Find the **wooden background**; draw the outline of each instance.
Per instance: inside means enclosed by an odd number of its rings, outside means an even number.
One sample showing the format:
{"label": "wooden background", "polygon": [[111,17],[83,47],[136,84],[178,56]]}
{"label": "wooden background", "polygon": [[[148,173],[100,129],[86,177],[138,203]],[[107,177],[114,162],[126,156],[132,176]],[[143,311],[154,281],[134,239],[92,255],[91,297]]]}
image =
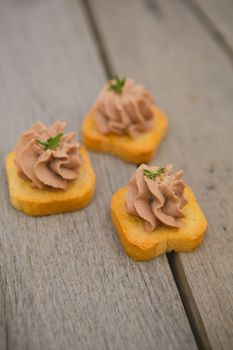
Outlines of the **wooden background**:
{"label": "wooden background", "polygon": [[[54,0],[1,0],[0,5],[0,156],[1,160],[0,189],[0,349],[198,349],[233,349],[233,229],[232,202],[233,158],[232,153],[233,123],[233,4],[231,0]],[[106,155],[90,154],[97,177],[97,188],[94,200],[85,210],[76,213],[40,218],[30,218],[12,208],[9,203],[4,164],[5,155],[13,148],[19,134],[39,120],[48,124],[56,120],[67,120],[69,130],[78,129],[103,83],[115,73],[132,77],[146,85],[156,97],[157,103],[168,115],[170,128],[168,136],[156,155],[155,164],[175,163],[175,169],[184,168],[187,182],[192,186],[207,218],[209,226],[204,243],[195,253],[164,255],[148,263],[137,263],[126,257],[110,220],[109,205],[112,192],[126,184],[135,167]]]}

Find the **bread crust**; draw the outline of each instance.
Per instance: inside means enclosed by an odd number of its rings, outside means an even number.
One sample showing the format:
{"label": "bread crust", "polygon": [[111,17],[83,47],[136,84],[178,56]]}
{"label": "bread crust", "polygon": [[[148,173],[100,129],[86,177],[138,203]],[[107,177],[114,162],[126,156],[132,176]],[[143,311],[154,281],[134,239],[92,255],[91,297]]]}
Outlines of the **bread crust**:
{"label": "bread crust", "polygon": [[8,181],[10,202],[15,208],[30,216],[42,216],[75,211],[84,208],[90,201],[93,195],[95,187],[95,175],[90,162],[87,152],[83,146],[79,149],[84,160],[84,164],[80,167],[77,178],[69,183],[67,190],[54,189],[50,188],[40,189],[32,187],[31,182],[22,178],[18,173],[17,167],[15,163],[15,153],[14,151],[8,154],[6,158],[6,169]]}
{"label": "bread crust", "polygon": [[185,198],[187,199],[187,203],[183,209],[185,217],[181,219],[183,225],[179,228],[171,228],[164,225],[161,225],[151,232],[145,231],[142,219],[128,214],[125,209],[125,197],[127,190],[127,186],[118,190],[112,197],[111,208],[112,219],[118,233],[123,246],[128,256],[135,260],[142,261],[150,260],[166,252],[169,252],[173,250],[177,252],[187,252],[195,250],[202,242],[207,226],[207,222],[205,217],[200,208],[192,190],[188,187],[185,188]]}
{"label": "bread crust", "polygon": [[140,134],[136,138],[132,138],[127,135],[117,135],[113,134],[105,135],[101,134],[98,130],[92,114],[88,114],[83,123],[82,128],[82,136],[84,145],[89,149],[96,152],[100,152],[109,153],[129,162],[136,164],[143,163],[147,163],[151,161],[159,145],[165,136],[166,134],[168,123],[167,119],[163,112],[154,106],[152,109],[154,114],[155,125],[153,129],[147,132]]}

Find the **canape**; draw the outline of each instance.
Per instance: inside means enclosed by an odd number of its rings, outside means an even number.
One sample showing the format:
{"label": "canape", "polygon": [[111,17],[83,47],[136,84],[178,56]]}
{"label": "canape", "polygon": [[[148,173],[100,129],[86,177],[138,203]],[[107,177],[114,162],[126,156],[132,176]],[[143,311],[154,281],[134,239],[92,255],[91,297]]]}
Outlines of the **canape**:
{"label": "canape", "polygon": [[166,117],[162,111],[154,104],[154,99],[151,94],[147,91],[143,85],[136,84],[133,79],[125,79],[115,78],[103,87],[90,112],[84,120],[82,128],[82,133],[84,145],[92,151],[109,153],[129,162],[137,164],[149,162],[153,157],[159,145],[166,134],[168,122]]}
{"label": "canape", "polygon": [[64,135],[63,132],[66,124],[62,122],[57,122],[47,128],[45,125],[39,122],[33,126],[19,137],[14,151],[8,154],[6,158],[6,168],[9,187],[9,195],[12,206],[30,216],[37,216],[55,214],[79,210],[87,205],[93,196],[95,185],[95,175],[86,150],[81,144],[76,141],[76,135],[74,132]]}
{"label": "canape", "polygon": [[162,254],[173,250],[177,252],[187,252],[195,250],[202,242],[207,225],[206,219],[200,208],[191,188],[186,185],[183,180],[183,170],[179,171],[173,174],[171,164],[164,167],[152,167],[142,164],[136,171],[131,178],[127,187],[121,188],[113,195],[111,206],[112,219],[124,248],[128,256],[136,260],[143,261],[150,260]]}

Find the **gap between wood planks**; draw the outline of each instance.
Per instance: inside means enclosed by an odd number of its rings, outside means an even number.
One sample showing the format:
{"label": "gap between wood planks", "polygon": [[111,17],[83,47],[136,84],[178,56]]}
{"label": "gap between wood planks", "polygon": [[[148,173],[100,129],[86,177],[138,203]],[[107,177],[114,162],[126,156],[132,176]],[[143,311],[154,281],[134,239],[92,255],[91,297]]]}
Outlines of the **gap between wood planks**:
{"label": "gap between wood planks", "polygon": [[233,65],[233,51],[231,47],[228,43],[224,36],[219,30],[217,26],[215,24],[210,18],[199,4],[194,0],[180,0],[195,17],[199,22],[203,28],[207,31],[212,38],[226,55],[232,65]]}
{"label": "gap between wood planks", "polygon": [[193,296],[192,291],[189,286],[185,272],[182,264],[179,258],[179,253],[171,252],[166,254],[177,288],[189,322],[191,328],[195,339],[199,349],[211,349],[211,347],[209,339],[202,319],[198,309],[197,305]]}
{"label": "gap between wood planks", "polygon": [[[199,349],[211,349],[211,347],[205,327],[194,298],[191,291],[182,265],[180,262],[179,255],[174,252],[166,254],[169,265],[177,288],[193,334],[196,342]],[[96,43],[97,47],[107,78],[112,78],[116,73],[113,69],[107,55],[107,51],[105,47],[104,42],[98,29],[98,28],[94,13],[88,0],[80,0],[86,14],[86,18]],[[184,0],[178,0],[184,3],[188,8],[197,18],[201,24],[218,44],[233,64],[233,52],[222,35],[199,6],[195,2],[195,0],[188,0],[186,4]]]}

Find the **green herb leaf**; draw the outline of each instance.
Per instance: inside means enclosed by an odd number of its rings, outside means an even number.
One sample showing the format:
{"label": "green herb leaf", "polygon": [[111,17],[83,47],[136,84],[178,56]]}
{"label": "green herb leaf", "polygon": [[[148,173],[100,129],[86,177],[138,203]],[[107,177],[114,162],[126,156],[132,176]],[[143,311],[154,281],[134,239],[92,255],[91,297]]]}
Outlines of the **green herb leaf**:
{"label": "green herb leaf", "polygon": [[118,94],[121,94],[122,93],[125,82],[126,79],[124,78],[114,77],[112,81],[111,80],[108,88],[108,90],[111,90]]}
{"label": "green herb leaf", "polygon": [[151,171],[147,169],[143,169],[143,175],[147,177],[152,180],[156,180],[155,179],[158,175],[160,178],[165,171],[165,168],[163,167],[161,167],[159,168],[155,171]]}
{"label": "green herb leaf", "polygon": [[54,136],[55,137],[50,137],[45,141],[37,139],[36,138],[36,142],[44,147],[44,150],[51,149],[51,150],[55,150],[58,146],[63,135],[63,133],[60,133]]}

